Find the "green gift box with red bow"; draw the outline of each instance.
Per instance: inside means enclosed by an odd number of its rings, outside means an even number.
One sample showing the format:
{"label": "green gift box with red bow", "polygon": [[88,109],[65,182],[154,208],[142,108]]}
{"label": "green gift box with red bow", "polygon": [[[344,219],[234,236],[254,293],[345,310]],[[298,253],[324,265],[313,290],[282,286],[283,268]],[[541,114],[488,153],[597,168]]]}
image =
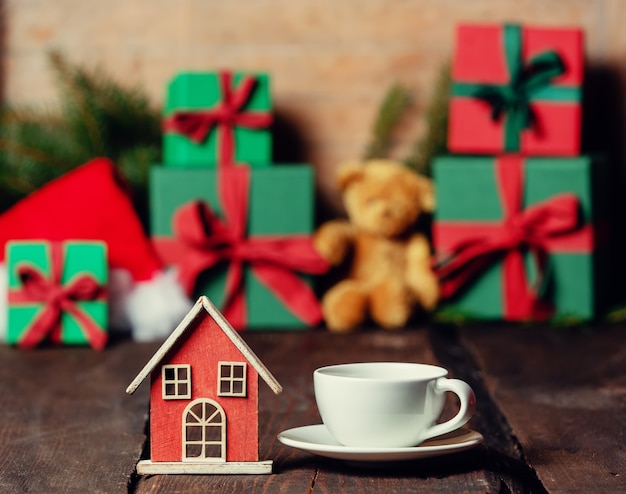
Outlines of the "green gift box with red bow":
{"label": "green gift box with red bow", "polygon": [[314,224],[314,174],[311,166],[285,165],[262,168],[252,168],[246,165],[222,165],[217,169],[178,169],[156,166],[151,169],[151,232],[155,249],[165,263],[177,268],[180,283],[192,299],[203,293],[213,300],[236,329],[302,329],[321,323],[321,311],[310,284],[309,276],[323,273],[329,268],[312,247],[311,235]]}
{"label": "green gift box with red bow", "polygon": [[164,136],[163,143],[164,165],[169,167],[186,168],[214,167],[220,163],[246,162],[254,166],[266,166],[272,162],[272,137],[270,127],[272,122],[270,84],[269,76],[263,73],[253,74],[223,71],[219,72],[185,72],[176,75],[168,84],[163,123]]}
{"label": "green gift box with red bow", "polygon": [[503,25],[460,25],[457,29],[452,71],[451,99],[449,109],[448,148],[452,154],[482,154],[519,153],[538,156],[575,156],[580,153],[581,113],[581,100],[584,64],[583,55],[583,32],[579,29],[547,28],[507,24]]}
{"label": "green gift box with red bow", "polygon": [[543,158],[503,155],[495,157],[449,156],[436,158],[433,171],[437,194],[437,209],[433,226],[433,238],[445,312],[470,318],[527,321],[558,319],[590,320],[600,313],[606,298],[602,292],[606,273],[606,255],[600,255],[606,244],[605,207],[601,199],[605,194],[602,162],[596,162],[587,156],[572,158]]}
{"label": "green gift box with red bow", "polygon": [[32,348],[44,342],[73,345],[89,345],[98,350],[105,347],[108,337],[107,327],[108,321],[107,286],[108,273],[107,250],[104,242],[86,241],[11,241],[6,244],[6,255],[8,274],[8,318],[7,343],[26,348]]}

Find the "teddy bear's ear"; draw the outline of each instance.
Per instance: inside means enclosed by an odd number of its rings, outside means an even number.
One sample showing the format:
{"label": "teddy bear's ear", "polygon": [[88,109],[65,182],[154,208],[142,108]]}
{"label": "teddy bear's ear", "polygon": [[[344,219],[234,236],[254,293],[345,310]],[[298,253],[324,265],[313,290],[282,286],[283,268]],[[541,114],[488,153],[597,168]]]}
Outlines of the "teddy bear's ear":
{"label": "teddy bear's ear", "polygon": [[420,199],[421,206],[423,211],[431,213],[435,210],[435,199],[434,186],[432,180],[423,176],[419,175],[417,177],[420,191],[418,195]]}
{"label": "teddy bear's ear", "polygon": [[358,162],[349,162],[343,164],[339,166],[337,173],[337,181],[339,188],[342,192],[353,182],[362,178],[364,174],[364,169],[363,165]]}

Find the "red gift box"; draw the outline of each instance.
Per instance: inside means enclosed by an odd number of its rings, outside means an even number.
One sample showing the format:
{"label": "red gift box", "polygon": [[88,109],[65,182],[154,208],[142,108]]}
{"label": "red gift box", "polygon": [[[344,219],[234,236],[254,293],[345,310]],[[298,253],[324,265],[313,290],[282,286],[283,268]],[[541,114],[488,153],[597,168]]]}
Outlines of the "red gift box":
{"label": "red gift box", "polygon": [[567,29],[524,27],[516,25],[460,25],[458,29],[452,71],[452,91],[449,116],[448,147],[454,153],[495,154],[505,152],[520,152],[527,155],[562,156],[576,156],[580,151],[581,105],[581,89],[583,77],[583,32],[579,29]]}

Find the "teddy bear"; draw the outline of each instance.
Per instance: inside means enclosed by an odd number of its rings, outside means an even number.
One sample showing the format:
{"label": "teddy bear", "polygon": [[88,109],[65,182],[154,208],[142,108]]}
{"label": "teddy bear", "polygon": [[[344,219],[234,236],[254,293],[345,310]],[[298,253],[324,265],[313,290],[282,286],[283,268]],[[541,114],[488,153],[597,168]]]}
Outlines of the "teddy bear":
{"label": "teddy bear", "polygon": [[423,212],[432,212],[434,208],[434,192],[432,182],[401,164],[390,160],[370,160],[365,162],[352,162],[341,165],[336,175],[348,219],[328,220],[318,228],[313,237],[315,249],[334,267],[347,262],[347,276],[329,289],[323,296],[321,302],[324,319],[329,330],[333,332],[348,332],[355,329],[370,317],[378,325],[387,329],[403,328],[416,309],[432,311],[439,301],[439,282],[431,267],[431,251],[429,241],[424,234],[414,232],[416,222]]}

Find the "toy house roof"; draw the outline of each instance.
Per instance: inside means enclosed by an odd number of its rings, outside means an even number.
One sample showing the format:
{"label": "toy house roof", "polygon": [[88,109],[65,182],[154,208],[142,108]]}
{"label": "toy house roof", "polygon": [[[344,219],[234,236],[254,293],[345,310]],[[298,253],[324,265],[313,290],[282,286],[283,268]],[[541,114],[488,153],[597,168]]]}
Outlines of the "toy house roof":
{"label": "toy house roof", "polygon": [[239,350],[272,390],[277,394],[282,391],[282,387],[275,378],[221,313],[206,296],[201,296],[184,318],[135,378],[125,391],[131,395],[152,371],[165,357],[171,349],[192,326],[192,322],[206,312],[216,322],[218,326],[229,338],[235,346]]}

